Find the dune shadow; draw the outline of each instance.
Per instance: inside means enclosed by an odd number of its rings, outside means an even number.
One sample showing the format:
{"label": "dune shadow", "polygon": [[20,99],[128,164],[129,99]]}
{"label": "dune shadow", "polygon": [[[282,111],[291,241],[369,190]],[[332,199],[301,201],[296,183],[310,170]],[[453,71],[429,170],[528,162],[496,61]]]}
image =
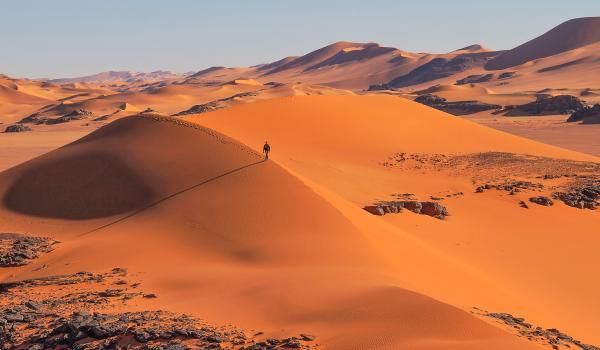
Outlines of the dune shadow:
{"label": "dune shadow", "polygon": [[188,192],[201,186],[217,180],[231,174],[238,172],[242,170],[261,163],[263,163],[267,160],[261,160],[256,162],[245,165],[215,176],[195,184],[149,203],[122,217],[114,221],[96,228],[85,233],[90,233],[95,232],[100,230],[114,225],[126,220],[146,210],[156,206],[168,200],[184,193]]}
{"label": "dune shadow", "polygon": [[156,197],[151,187],[144,184],[141,178],[134,173],[125,163],[116,157],[100,153],[76,155],[46,162],[32,168],[25,170],[6,192],[2,202],[8,209],[20,213],[40,217],[79,220],[107,217],[133,211],[151,203]]}

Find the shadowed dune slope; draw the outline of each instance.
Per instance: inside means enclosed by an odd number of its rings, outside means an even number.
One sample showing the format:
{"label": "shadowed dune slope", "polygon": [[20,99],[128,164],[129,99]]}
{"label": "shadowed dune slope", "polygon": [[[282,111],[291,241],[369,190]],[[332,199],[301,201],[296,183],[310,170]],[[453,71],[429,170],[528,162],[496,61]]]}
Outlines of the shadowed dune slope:
{"label": "shadowed dune slope", "polygon": [[[143,183],[152,195],[127,208],[128,212],[103,219],[83,220],[46,219],[5,208],[0,209],[0,227],[11,232],[34,231],[55,236],[64,243],[31,265],[10,272],[0,271],[1,281],[88,270],[100,270],[120,266],[143,277],[143,287],[160,296],[136,307],[158,308],[197,314],[209,320],[262,329],[269,333],[307,331],[318,335],[319,342],[332,349],[395,349],[399,348],[426,349],[536,349],[534,345],[498,329],[460,309],[397,286],[398,280],[389,274],[389,264],[363,232],[327,201],[274,162],[263,162],[257,154],[244,145],[209,129],[169,117],[147,114],[118,120],[71,144],[0,174],[0,193],[4,199],[16,188],[22,191],[20,181],[35,184],[39,179],[30,174],[49,166],[55,168],[71,160],[89,158],[81,164],[66,166],[73,174],[56,171],[46,171],[45,187],[61,186],[64,196],[73,196],[63,177],[91,177],[90,194],[101,205],[113,205],[104,198],[119,198],[117,193],[136,183]],[[71,200],[44,197],[44,201],[55,201],[53,211],[72,214]],[[94,175],[102,167],[112,167],[116,180]],[[128,176],[119,176],[120,164],[126,164]],[[78,197],[87,192],[77,186]],[[100,161],[111,157],[110,165]]]}
{"label": "shadowed dune slope", "polygon": [[567,21],[561,24],[544,34],[500,55],[492,60],[486,65],[486,69],[495,70],[503,69],[520,65],[529,61],[554,55],[567,51],[579,48],[600,41],[600,17],[588,17],[584,18],[578,18]]}

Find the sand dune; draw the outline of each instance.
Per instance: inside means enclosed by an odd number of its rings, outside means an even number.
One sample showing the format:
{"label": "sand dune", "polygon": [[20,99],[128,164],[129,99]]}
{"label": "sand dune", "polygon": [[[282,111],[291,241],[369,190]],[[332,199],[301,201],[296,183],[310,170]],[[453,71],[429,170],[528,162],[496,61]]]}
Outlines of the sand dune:
{"label": "sand dune", "polygon": [[[459,261],[459,268],[442,273],[428,270],[440,268],[437,264],[429,265],[436,258],[417,254],[399,253],[399,243],[366,223],[365,229],[398,264],[399,273],[410,280],[411,288],[455,305],[479,305],[489,309],[499,309],[527,316],[542,324],[551,324],[596,342],[594,320],[580,317],[591,308],[597,308],[593,295],[600,286],[588,284],[593,264],[584,256],[591,253],[599,243],[593,229],[598,213],[581,213],[564,206],[555,206],[551,210],[524,212],[518,205],[519,198],[498,195],[480,196],[473,194],[473,183],[482,180],[457,173],[447,174],[426,171],[393,173],[381,165],[392,153],[425,154],[441,152],[445,154],[497,151],[530,154],[541,156],[597,161],[597,158],[544,145],[482,127],[397,97],[387,96],[364,96],[360,97],[327,96],[287,98],[234,107],[193,120],[232,136],[250,145],[259,146],[266,138],[273,146],[273,158],[316,189],[358,225],[363,219],[348,210],[379,200],[390,198],[391,194],[409,192],[422,199],[438,193],[467,193],[460,199],[448,199],[443,202],[458,212],[445,224],[414,218],[391,217],[384,223],[399,228],[401,232],[450,254]],[[570,276],[569,289],[555,285],[553,274],[538,273],[539,269],[549,269]],[[429,284],[424,276],[449,276],[453,282],[443,288]],[[575,250],[564,249],[565,240],[564,233],[575,225],[580,235],[569,238],[569,245]],[[496,281],[492,287],[473,282],[486,276]],[[550,262],[545,258],[557,250],[562,252]],[[506,178],[499,166],[495,177]],[[556,303],[557,298],[570,301],[561,305]],[[509,261],[505,259],[507,252],[514,258]],[[476,278],[469,274],[478,270]],[[535,252],[527,247],[536,246]]]}
{"label": "sand dune", "polygon": [[[57,124],[27,122],[33,131],[0,134],[0,232],[25,233],[61,241],[40,256],[30,257],[31,264],[0,269],[0,283],[74,273],[117,271],[140,283],[144,293],[127,303],[99,305],[106,312],[157,310],[192,314],[214,324],[242,327],[258,337],[284,338],[302,333],[313,334],[324,349],[537,349],[552,345],[515,334],[517,329],[492,321],[476,308],[522,316],[534,325],[559,329],[587,343],[600,344],[597,326],[600,284],[597,280],[598,212],[562,199],[599,182],[600,158],[595,156],[593,125],[564,125],[556,116],[491,122],[499,117],[486,112],[461,119],[409,100],[430,93],[452,101],[472,100],[503,105],[528,103],[541,96],[575,94],[589,103],[600,102],[598,17],[570,20],[537,38],[509,51],[492,51],[477,43],[446,54],[412,53],[372,43],[337,42],[304,55],[250,67],[212,67],[193,74],[108,72],[85,77],[42,81],[0,77],[0,123],[2,128],[32,114],[53,119],[81,110],[84,116]],[[373,215],[362,208],[397,201],[434,202],[448,210],[447,218],[409,211]],[[579,153],[481,126],[468,119],[517,134],[586,152]],[[273,150],[267,162],[259,152],[266,139]]]}
{"label": "sand dune", "polygon": [[506,52],[489,62],[486,66],[487,69],[494,70],[503,69],[520,65],[529,61],[554,55],[564,52],[582,47],[600,41],[600,18],[596,17],[588,17],[569,20],[563,23],[544,34],[513,49]]}
{"label": "sand dune", "polygon": [[[264,329],[269,334],[305,330],[318,334],[321,343],[332,349],[344,349],[349,347],[437,349],[445,348],[477,349],[483,346],[491,348],[532,349],[536,346],[498,329],[464,311],[395,285],[402,279],[390,276],[391,266],[365,231],[301,181],[273,162],[263,162],[260,156],[245,146],[211,130],[170,118],[147,114],[142,117],[131,117],[118,120],[79,141],[0,174],[0,190],[4,196],[1,224],[4,230],[21,231],[27,229],[52,234],[65,243],[30,266],[11,271],[10,280],[89,269],[96,270],[122,266],[145,275],[143,285],[159,294],[161,308],[195,313],[215,322],[233,322],[242,326]],[[14,199],[24,200],[42,195],[51,206],[40,208],[18,206]],[[123,203],[124,188],[138,192],[136,203]],[[92,177],[95,191],[82,191],[87,184],[78,180],[99,172]],[[44,187],[37,187],[39,169],[45,169]],[[75,157],[87,157],[84,163],[69,162]],[[406,249],[414,249],[420,246],[408,240]],[[421,253],[435,258],[426,248]],[[136,307],[150,307],[152,301]],[[3,281],[10,277],[2,270]]]}

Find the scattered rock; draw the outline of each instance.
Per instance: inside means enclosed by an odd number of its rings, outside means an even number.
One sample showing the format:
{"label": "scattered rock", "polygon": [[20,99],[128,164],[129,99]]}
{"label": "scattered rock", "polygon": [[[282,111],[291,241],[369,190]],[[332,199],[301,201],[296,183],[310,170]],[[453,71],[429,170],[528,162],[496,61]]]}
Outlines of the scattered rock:
{"label": "scattered rock", "polygon": [[0,233],[0,267],[11,267],[27,265],[34,259],[38,258],[41,253],[46,253],[52,251],[54,245],[59,242],[46,237],[38,237],[9,233]]}
{"label": "scattered rock", "polygon": [[516,72],[503,72],[498,76],[498,80],[507,79],[514,77],[516,74]]}
{"label": "scattered rock", "polygon": [[536,204],[544,206],[553,206],[554,202],[549,198],[544,196],[535,196],[537,197],[533,197],[529,198],[529,201]]}
{"label": "scattered rock", "polygon": [[25,125],[21,124],[15,124],[7,127],[6,127],[4,132],[7,133],[22,132],[31,131],[31,128]]}
{"label": "scattered rock", "polygon": [[567,122],[577,122],[581,121],[584,124],[596,124],[600,123],[600,104],[595,104],[595,105],[588,107],[587,106],[581,109],[574,112],[570,116],[567,120]]}
{"label": "scattered rock", "polygon": [[576,97],[571,95],[561,95],[555,96],[541,95],[536,101],[521,105],[505,106],[506,116],[537,115],[569,114],[571,114],[583,109],[586,105],[583,101]]}
{"label": "scattered rock", "polygon": [[524,318],[516,317],[507,313],[491,313],[475,308],[475,313],[485,317],[493,318],[517,331],[519,335],[531,341],[544,344],[556,349],[563,346],[567,348],[572,348],[576,346],[584,350],[600,350],[600,348],[595,346],[586,344],[554,328],[545,329],[527,322]]}
{"label": "scattered rock", "polygon": [[383,202],[373,205],[363,207],[363,209],[372,214],[380,216],[387,214],[392,214],[401,213],[405,209],[418,214],[427,215],[442,220],[449,214],[446,208],[442,205],[436,202],[404,201],[390,201],[388,202]]}
{"label": "scattered rock", "polygon": [[565,204],[569,206],[581,209],[597,209],[600,205],[600,185],[591,185],[587,186],[582,186],[573,188],[570,192],[557,192],[553,193],[553,198],[561,201]]}
{"label": "scattered rock", "polygon": [[[126,289],[96,291],[103,286],[109,286],[122,279],[127,274],[124,269],[116,268],[107,273],[82,272],[70,275],[54,276],[8,283],[0,283],[1,302],[0,307],[0,349],[6,350],[23,349],[75,349],[82,350],[126,348],[140,350],[153,349],[157,350],[210,349],[236,350],[243,349],[317,349],[318,345],[308,343],[314,341],[314,336],[303,334],[297,337],[263,339],[263,333],[251,333],[233,326],[216,326],[190,316],[161,311],[115,312],[102,311],[119,309],[127,300],[117,298],[128,294]],[[65,285],[74,285],[64,289]],[[141,297],[143,293],[135,293]]]}
{"label": "scattered rock", "polygon": [[370,85],[367,90],[368,91],[378,91],[389,90],[393,90],[393,88],[387,84],[385,83],[380,83],[382,84],[378,84]]}
{"label": "scattered rock", "polygon": [[443,98],[429,94],[425,94],[416,98],[414,101],[443,111],[455,115],[462,115],[471,114],[487,110],[493,110],[503,108],[500,105],[490,104],[477,101],[458,101],[450,102]]}
{"label": "scattered rock", "polygon": [[228,103],[232,101],[239,100],[246,97],[252,97],[257,95],[257,92],[244,92],[246,93],[241,93],[222,99],[210,102],[203,104],[193,106],[187,110],[175,114],[172,116],[183,116],[193,114],[197,114],[209,112],[226,107]]}
{"label": "scattered rock", "polygon": [[500,190],[508,192],[513,195],[518,192],[525,190],[540,190],[544,188],[543,184],[534,183],[527,181],[512,181],[499,184],[489,184],[489,183],[478,186],[475,190],[476,193],[482,193],[486,191],[491,189]]}
{"label": "scattered rock", "polygon": [[461,85],[479,83],[486,82],[491,80],[494,78],[494,74],[489,73],[491,74],[484,74],[470,75],[464,78],[460,79],[455,82],[455,85]]}

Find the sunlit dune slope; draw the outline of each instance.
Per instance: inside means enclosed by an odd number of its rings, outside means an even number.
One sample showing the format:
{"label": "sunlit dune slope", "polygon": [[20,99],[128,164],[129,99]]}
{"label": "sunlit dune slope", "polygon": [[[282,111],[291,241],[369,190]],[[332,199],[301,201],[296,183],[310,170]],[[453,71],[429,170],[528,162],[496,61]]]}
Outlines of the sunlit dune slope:
{"label": "sunlit dune slope", "polygon": [[[139,308],[158,308],[197,314],[209,320],[263,330],[269,334],[304,331],[316,334],[320,343],[331,349],[394,349],[398,348],[427,349],[533,349],[537,347],[452,306],[401,288],[395,269],[366,233],[326,200],[274,162],[263,162],[259,155],[246,146],[209,129],[168,117],[148,114],[120,119],[72,144],[25,163],[0,174],[0,192],[3,198],[0,223],[4,230],[52,235],[62,241],[56,250],[28,266],[0,274],[2,281],[85,270],[100,270],[120,266],[143,279],[142,288],[155,292],[159,297],[135,306]],[[406,240],[406,255],[411,250],[436,260],[440,257],[410,240]]]}
{"label": "sunlit dune slope", "polygon": [[498,56],[487,64],[485,68],[493,70],[503,69],[519,65],[533,60],[558,54],[567,51],[579,48],[600,41],[600,17],[587,17],[573,19],[563,23],[544,34]]}
{"label": "sunlit dune slope", "polygon": [[[468,154],[482,152],[505,152],[574,160],[599,161],[594,157],[550,146],[490,129],[398,97],[374,95],[370,96],[317,96],[285,98],[234,107],[189,119],[222,132],[258,149],[267,139],[272,147],[272,158],[303,180],[366,232],[376,246],[397,264],[396,276],[402,276],[404,285],[444,301],[467,308],[473,306],[514,313],[543,325],[557,327],[597,344],[596,322],[588,310],[600,310],[596,295],[600,290],[600,284],[590,280],[595,268],[592,259],[600,244],[596,229],[599,213],[571,208],[559,203],[549,208],[533,207],[528,210],[519,207],[519,200],[526,201],[536,193],[511,196],[497,191],[484,194],[475,194],[475,187],[485,181],[465,174],[426,169],[407,171],[394,170],[382,165],[394,154]],[[379,200],[391,200],[393,194],[412,193],[422,200],[459,192],[465,194],[442,201],[452,215],[444,222],[410,213],[380,217],[375,220],[359,208]],[[413,255],[407,250],[406,234],[437,253],[428,255],[422,250]],[[506,171],[500,163],[489,171],[500,181],[520,176]],[[556,274],[570,277],[567,285],[556,283]],[[446,256],[446,263],[435,259]],[[440,264],[449,269],[442,273]],[[542,168],[536,176],[545,175]]]}

